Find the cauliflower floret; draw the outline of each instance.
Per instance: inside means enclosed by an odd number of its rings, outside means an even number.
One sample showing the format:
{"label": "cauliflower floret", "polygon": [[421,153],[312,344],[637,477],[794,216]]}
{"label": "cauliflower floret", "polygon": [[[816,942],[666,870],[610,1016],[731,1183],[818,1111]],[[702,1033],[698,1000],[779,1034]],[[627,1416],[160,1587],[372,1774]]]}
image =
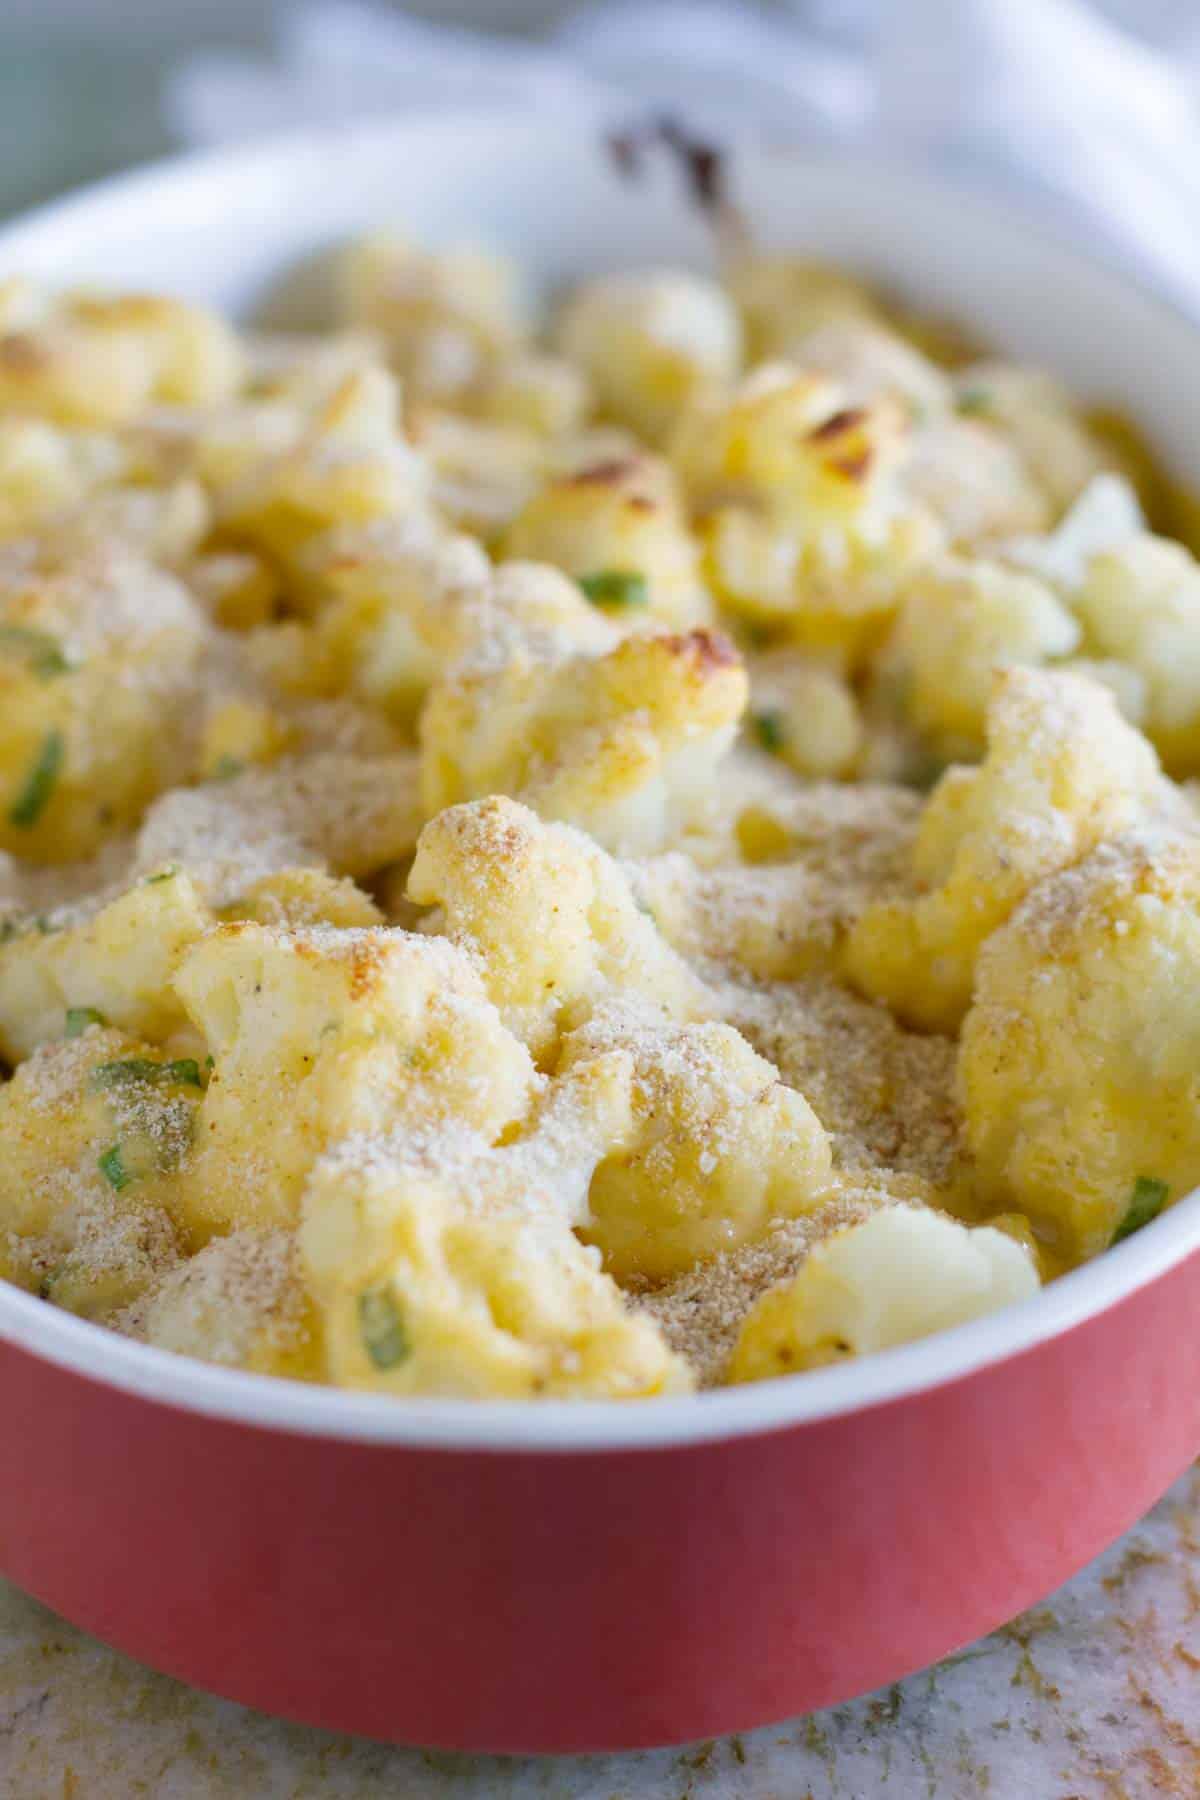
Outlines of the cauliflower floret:
{"label": "cauliflower floret", "polygon": [[979,769],[953,767],[941,778],[924,811],[912,858],[916,894],[870,906],[848,936],[843,964],[853,983],[870,996],[884,999],[904,1020],[926,1029],[954,1030],[969,1004],[978,949],[1036,883],[1084,856],[1095,844],[1145,819],[1185,815],[1185,799],[1162,774],[1151,746],[1121,719],[1107,690],[1075,676],[1024,669],[999,675],[987,719],[988,754]]}
{"label": "cauliflower floret", "polygon": [[485,660],[502,660],[506,649],[521,647],[549,661],[581,649],[597,653],[614,648],[620,633],[585,598],[578,585],[547,565],[511,562],[493,570],[482,548],[467,537],[431,535],[425,526],[406,521],[403,526],[339,537],[311,562],[321,588],[332,596],[323,606],[315,633],[314,656],[325,684],[334,689],[343,684],[384,710],[397,725],[410,724],[434,679],[476,651]]}
{"label": "cauliflower floret", "polygon": [[1005,559],[1033,573],[1057,589],[1073,596],[1084,585],[1092,558],[1123,548],[1146,531],[1139,496],[1127,478],[1119,474],[1105,473],[1095,476],[1052,531],[1044,535],[1020,536],[998,547]]}
{"label": "cauliflower floret", "polygon": [[957,405],[965,415],[982,420],[1011,440],[1057,516],[1073,503],[1096,475],[1114,466],[1114,453],[1087,429],[1069,393],[1046,371],[1001,361],[986,361],[965,367],[957,377]]}
{"label": "cauliflower floret", "polygon": [[590,387],[584,372],[563,358],[549,353],[526,350],[499,362],[486,372],[476,391],[466,400],[472,413],[491,424],[520,427],[542,438],[559,439],[582,429],[591,403]]}
{"label": "cauliflower floret", "polygon": [[44,525],[49,519],[80,505],[91,493],[124,475],[128,457],[118,437],[104,432],[57,426],[47,421],[22,415],[4,416],[0,410],[0,542]]}
{"label": "cauliflower floret", "polygon": [[601,1248],[606,1266],[619,1276],[665,1277],[761,1237],[777,1219],[803,1212],[815,1205],[832,1171],[828,1137],[802,1094],[783,1085],[775,1068],[755,1053],[734,1027],[721,1023],[669,1025],[636,1006],[617,1003],[602,1009],[565,1043],[562,1066],[569,1070],[613,1049],[626,1049],[634,1066],[632,1131],[599,1165],[591,1183],[585,1236]]}
{"label": "cauliflower floret", "polygon": [[508,261],[472,247],[427,252],[392,234],[375,234],[350,247],[341,270],[341,307],[348,324],[374,333],[385,345],[392,361],[413,395],[423,399],[456,400],[477,383],[498,353],[506,353],[524,337],[525,326],[514,268]]}
{"label": "cauliflower floret", "polygon": [[685,1389],[691,1379],[649,1320],[628,1310],[615,1283],[600,1270],[598,1252],[579,1243],[569,1223],[586,1212],[588,1184],[598,1160],[629,1131],[631,1073],[628,1058],[618,1054],[599,1057],[553,1082],[530,1129],[499,1149],[463,1139],[385,1142],[335,1151],[316,1168],[305,1193],[300,1241],[307,1276],[321,1306],[331,1378],[339,1383],[394,1392],[504,1397],[561,1396],[627,1397]]}
{"label": "cauliflower floret", "polygon": [[307,572],[319,595],[318,658],[336,688],[347,689],[382,707],[397,723],[410,724],[434,676],[460,649],[458,628],[465,598],[485,588],[492,570],[482,546],[466,536],[449,534],[420,515],[355,531],[340,531],[316,543],[306,559]]}
{"label": "cauliflower floret", "polygon": [[169,865],[75,923],[68,910],[64,922],[41,916],[5,939],[0,931],[0,1054],[16,1063],[43,1042],[82,1030],[90,1023],[109,1024],[160,1043],[187,1023],[170,983],[180,955],[212,922],[188,877]]}
{"label": "cauliflower floret", "polygon": [[888,397],[906,406],[916,424],[949,412],[954,394],[949,377],[900,335],[869,319],[847,316],[828,321],[774,353],[802,368],[834,376],[842,385],[850,404],[868,404]]}
{"label": "cauliflower floret", "polygon": [[741,331],[737,313],[729,297],[714,280],[685,270],[654,269],[595,278],[576,289],[567,302],[557,325],[558,346],[564,354],[582,367],[593,384],[601,409],[655,444],[663,442],[684,408],[699,394],[735,378],[741,363]]}
{"label": "cauliflower floret", "polygon": [[1034,1257],[1008,1234],[990,1227],[969,1228],[924,1208],[894,1204],[814,1246],[794,1279],[769,1289],[743,1323],[728,1375],[733,1383],[765,1379],[901,1345],[969,1321],[1030,1297],[1040,1287]]}
{"label": "cauliflower floret", "polygon": [[133,867],[144,874],[174,863],[184,866],[209,904],[218,907],[236,902],[263,874],[313,866],[360,879],[412,853],[423,818],[417,793],[416,759],[409,753],[358,754],[351,751],[327,750],[287,757],[198,788],[173,790],[150,806],[136,842]]}
{"label": "cauliflower floret", "polygon": [[1135,669],[1145,683],[1145,729],[1173,773],[1182,774],[1200,771],[1200,566],[1182,545],[1146,533],[1128,538],[1122,546],[1093,557],[1074,601],[1091,649]]}
{"label": "cauliflower floret", "polygon": [[421,905],[440,907],[440,928],[474,954],[483,968],[485,985],[508,1027],[540,1058],[607,993],[631,994],[674,1019],[696,1018],[712,1009],[705,987],[661,938],[652,920],[640,909],[620,868],[583,833],[561,824],[543,824],[533,812],[509,799],[493,797],[444,810],[423,829],[408,885],[409,898]]}
{"label": "cauliflower floret", "polygon": [[196,1242],[237,1225],[271,1227],[293,1221],[304,1181],[319,1153],[340,1138],[406,1124],[414,1130],[457,1120],[490,1139],[525,1111],[535,1071],[526,1049],[506,1031],[472,964],[450,943],[396,931],[313,928],[286,933],[245,923],[219,926],[183,956],[175,987],[215,1061],[200,1120],[200,1145],[186,1183],[187,1224]]}
{"label": "cauliflower floret", "polygon": [[426,406],[413,415],[410,427],[412,437],[429,470],[432,498],[440,512],[456,526],[491,542],[510,524],[542,482],[549,458],[548,446],[538,433],[522,425],[473,418]]}
{"label": "cauliflower floret", "polygon": [[134,1304],[110,1321],[116,1328],[155,1347],[220,1365],[293,1379],[320,1379],[325,1369],[318,1312],[304,1281],[294,1234],[281,1230],[266,1232],[243,1230],[212,1240],[203,1250],[168,1270]]}
{"label": "cauliflower floret", "polygon": [[510,527],[503,545],[506,556],[551,562],[579,581],[588,599],[621,626],[635,627],[647,620],[680,628],[709,622],[713,610],[699,576],[696,548],[682,513],[672,471],[662,459],[644,454],[596,463],[552,479],[528,503]]}
{"label": "cauliflower floret", "polygon": [[781,363],[760,367],[735,390],[701,399],[683,416],[671,450],[702,532],[709,580],[723,604],[758,627],[769,627],[826,654],[853,660],[876,638],[895,605],[896,590],[908,566],[936,549],[940,535],[931,517],[904,500],[896,477],[907,452],[908,428],[902,410],[889,400],[870,406],[850,406],[837,383]]}
{"label": "cauliflower floret", "polygon": [[869,323],[882,320],[880,306],[865,284],[839,268],[790,256],[756,253],[736,258],[725,273],[727,288],[742,313],[750,361],[791,357],[796,346],[822,327],[840,322]]}
{"label": "cauliflower floret", "polygon": [[207,635],[204,617],[182,584],[132,551],[109,546],[65,561],[20,569],[9,582],[0,570],[0,846],[36,862],[60,862],[89,856],[106,838],[134,823],[152,796],[182,777],[190,749],[179,716]]}
{"label": "cauliflower floret", "polygon": [[912,438],[911,453],[899,477],[901,488],[911,503],[929,510],[938,520],[951,543],[968,547],[995,542],[1020,534],[1044,532],[1051,524],[1053,510],[1042,488],[1034,480],[1014,443],[979,419],[941,414],[917,429]]}
{"label": "cauliflower floret", "polygon": [[174,1220],[182,1170],[191,1155],[204,1072],[197,1058],[172,1058],[115,1030],[91,1027],[76,1037],[39,1048],[0,1089],[0,1273],[61,1306],[89,1317],[101,1317],[132,1302],[179,1253]]}
{"label": "cauliflower floret", "polygon": [[1200,1181],[1200,1009],[1193,975],[1200,977],[1200,839],[1148,830],[1100,844],[1086,860],[1040,884],[980,955],[975,1001],[963,1026],[959,1070],[967,1133],[980,1184],[997,1205],[1020,1207],[1043,1236],[1073,1260],[1093,1255],[1164,1203],[1189,1193]]}
{"label": "cauliflower floret", "polygon": [[385,922],[378,905],[349,878],[338,878],[316,867],[288,868],[259,879],[222,912],[225,920],[247,920],[276,928],[295,929],[325,924],[342,928],[363,928],[381,925]]}
{"label": "cauliflower floret", "polygon": [[1033,576],[1019,574],[993,562],[948,557],[931,562],[914,573],[903,595],[897,620],[880,660],[885,679],[898,685],[903,697],[902,715],[945,757],[978,755],[983,740],[985,719],[996,671],[1016,665],[1036,665],[1071,654],[1080,642],[1080,626],[1050,590]]}
{"label": "cauliflower floret", "polygon": [[244,356],[235,331],[228,322],[204,308],[162,296],[141,294],[111,296],[81,289],[62,296],[60,314],[67,326],[96,339],[128,338],[140,344],[152,370],[152,399],[162,404],[197,408],[221,403],[235,394],[245,375]]}
{"label": "cauliflower floret", "polygon": [[606,654],[538,655],[538,645],[517,641],[500,662],[494,642],[460,663],[432,688],[420,720],[422,795],[428,815],[463,800],[498,792],[522,798],[543,816],[581,825],[607,847],[624,854],[654,848],[700,813],[709,800],[713,769],[732,742],[747,693],[746,673],[727,639],[699,629],[683,636],[631,635]]}
{"label": "cauliflower floret", "polygon": [[237,409],[202,420],[193,450],[194,470],[212,493],[217,520],[227,538],[261,550],[287,564],[297,560],[316,535],[340,525],[360,526],[375,520],[429,511],[431,478],[425,460],[400,432],[398,391],[394,381],[382,368],[368,367],[347,379],[309,413],[275,402]]}
{"label": "cauliflower floret", "polygon": [[802,653],[784,648],[747,660],[752,700],[746,723],[748,737],[763,750],[782,759],[799,774],[813,778],[849,776],[863,745],[863,723],[853,689],[838,673]]}
{"label": "cauliflower floret", "polygon": [[174,300],[140,295],[105,297],[79,291],[40,307],[38,318],[7,332],[0,320],[0,411],[34,414],[65,425],[109,425],[130,421],[153,402],[193,406],[216,404],[233,395],[243,375],[241,353],[232,329],[212,314]]}

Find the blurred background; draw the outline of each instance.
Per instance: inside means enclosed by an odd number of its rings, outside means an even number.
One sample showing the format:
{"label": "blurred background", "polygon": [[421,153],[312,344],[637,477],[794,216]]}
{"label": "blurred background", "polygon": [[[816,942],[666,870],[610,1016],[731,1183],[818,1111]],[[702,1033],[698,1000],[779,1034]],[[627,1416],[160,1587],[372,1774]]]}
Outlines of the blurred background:
{"label": "blurred background", "polygon": [[[303,5],[285,0],[0,0],[0,217],[84,181],[176,148],[185,131],[163,99],[169,76],[214,53],[255,58],[266,68],[277,63]],[[937,14],[960,21],[975,10],[988,15],[988,30],[1034,30],[1087,7],[1131,32],[1131,41],[1149,43],[1180,66],[1189,66],[1200,49],[1200,11],[1195,0],[1005,0],[977,6],[976,0],[749,0],[741,10],[757,20],[793,24],[814,41],[861,54],[875,31],[902,43],[910,17],[923,58],[937,41]],[[563,32],[566,21],[613,10],[604,4],[581,7],[566,0],[409,0],[393,10],[447,27],[471,27],[517,40]],[[389,0],[375,0],[374,12],[387,13]]]}

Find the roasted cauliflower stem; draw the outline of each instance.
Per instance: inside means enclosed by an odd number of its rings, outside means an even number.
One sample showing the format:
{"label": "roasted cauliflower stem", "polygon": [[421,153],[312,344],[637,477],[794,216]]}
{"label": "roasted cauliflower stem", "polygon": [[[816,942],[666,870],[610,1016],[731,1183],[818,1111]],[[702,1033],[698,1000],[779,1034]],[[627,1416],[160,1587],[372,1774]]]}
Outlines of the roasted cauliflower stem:
{"label": "roasted cauliflower stem", "polygon": [[920,1338],[1010,1303],[1138,1229],[1200,1182],[1200,1119],[1188,973],[1200,955],[1200,816],[1185,778],[1200,775],[1200,576],[1154,506],[1169,489],[1132,429],[1090,418],[1048,374],[986,357],[943,322],[914,320],[847,271],[742,247],[718,276],[662,268],[593,276],[538,310],[502,257],[380,234],[346,252],[331,330],[303,335],[240,330],[194,305],[0,282],[0,1276],[47,1302],[166,1350],[234,1369],[408,1397],[635,1399],[787,1374]]}

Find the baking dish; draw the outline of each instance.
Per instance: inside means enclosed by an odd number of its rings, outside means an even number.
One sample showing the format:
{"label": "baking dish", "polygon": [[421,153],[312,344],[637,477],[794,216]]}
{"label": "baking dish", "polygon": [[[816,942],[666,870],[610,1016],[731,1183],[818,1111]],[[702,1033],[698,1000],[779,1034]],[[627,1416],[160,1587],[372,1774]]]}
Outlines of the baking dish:
{"label": "baking dish", "polygon": [[[195,1684],[292,1718],[386,1738],[463,1749],[561,1751],[657,1744],[741,1729],[842,1699],[901,1676],[988,1630],[1047,1592],[1142,1514],[1200,1447],[1200,1202],[1193,1196],[1117,1249],[1023,1305],[902,1351],[749,1388],[631,1405],[406,1403],[223,1372],[133,1344],[0,1285],[0,1403],[8,1449],[0,1499],[0,1570],[48,1604],[129,1653]],[[432,242],[470,236],[506,247],[548,284],[595,268],[712,256],[713,223],[676,155],[647,149],[630,163],[596,138],[525,123],[445,119],[295,140],[161,166],[60,203],[0,233],[0,271],[161,289],[300,322],[321,300],[321,252],[360,228],[394,219]],[[1200,334],[1161,305],[979,198],[874,164],[741,146],[720,162],[741,221],[758,236],[861,266],[928,308],[962,315],[1001,348],[1053,365],[1074,387],[1136,415],[1186,481],[1200,482]]]}

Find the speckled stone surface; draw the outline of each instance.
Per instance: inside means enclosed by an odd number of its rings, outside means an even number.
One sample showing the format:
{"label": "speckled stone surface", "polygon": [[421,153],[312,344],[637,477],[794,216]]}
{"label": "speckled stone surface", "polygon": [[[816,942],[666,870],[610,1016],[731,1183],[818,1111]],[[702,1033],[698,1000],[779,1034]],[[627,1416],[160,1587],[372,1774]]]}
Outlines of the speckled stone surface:
{"label": "speckled stone surface", "polygon": [[1127,1538],[1043,1605],[937,1668],[853,1704],[738,1737],[677,1751],[573,1759],[478,1758],[389,1748],[284,1724],[191,1691],[104,1648],[0,1582],[0,1792],[6,1800],[465,1800],[975,1800],[1197,1800],[1200,1795],[1200,1464]]}

